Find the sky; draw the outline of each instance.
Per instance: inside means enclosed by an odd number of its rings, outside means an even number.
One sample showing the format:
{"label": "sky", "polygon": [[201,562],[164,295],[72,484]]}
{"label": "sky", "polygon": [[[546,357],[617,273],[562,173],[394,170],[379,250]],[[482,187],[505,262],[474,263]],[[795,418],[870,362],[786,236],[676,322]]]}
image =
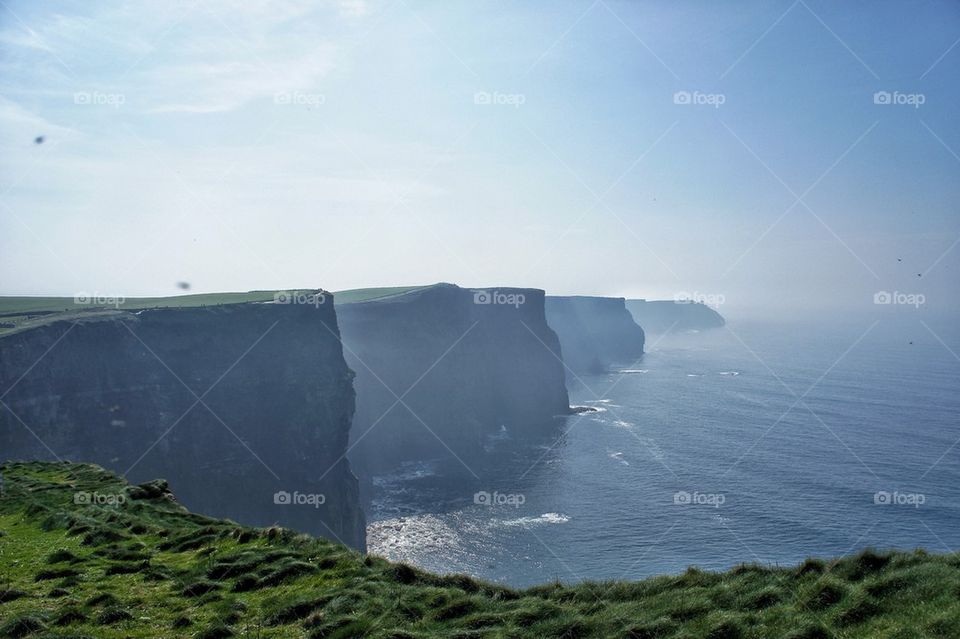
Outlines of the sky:
{"label": "sky", "polygon": [[0,10],[0,295],[161,295],[182,293],[176,283],[189,282],[192,292],[321,287],[329,290],[445,281],[473,287],[532,286],[554,293],[666,298],[688,295],[736,309],[822,312],[868,310],[879,291],[923,295],[927,306],[955,312],[960,234],[960,4],[954,2],[830,2],[815,0],[721,3],[710,1],[416,2],[412,0],[181,0],[129,3],[4,1]]}

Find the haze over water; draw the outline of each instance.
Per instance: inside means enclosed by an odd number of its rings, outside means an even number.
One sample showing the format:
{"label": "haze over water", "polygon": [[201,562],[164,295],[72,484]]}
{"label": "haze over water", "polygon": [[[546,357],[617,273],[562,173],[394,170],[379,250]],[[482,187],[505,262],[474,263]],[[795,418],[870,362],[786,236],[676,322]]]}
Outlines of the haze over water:
{"label": "haze over water", "polygon": [[[370,551],[441,572],[461,572],[518,586],[537,584],[554,577],[564,580],[631,578],[683,571],[690,565],[719,570],[743,562],[793,564],[809,556],[835,557],[866,547],[948,551],[960,544],[960,461],[950,452],[960,436],[960,400],[955,391],[960,380],[960,336],[947,325],[885,317],[832,325],[730,323],[729,328],[650,340],[643,361],[607,375],[585,377],[571,392],[571,403],[597,407],[601,411],[568,418],[562,437],[516,455],[492,456],[491,466],[473,468],[481,480],[455,484],[431,476],[431,463],[409,468],[407,473],[379,480],[368,535]],[[477,491],[500,494],[501,506],[474,503]]]}

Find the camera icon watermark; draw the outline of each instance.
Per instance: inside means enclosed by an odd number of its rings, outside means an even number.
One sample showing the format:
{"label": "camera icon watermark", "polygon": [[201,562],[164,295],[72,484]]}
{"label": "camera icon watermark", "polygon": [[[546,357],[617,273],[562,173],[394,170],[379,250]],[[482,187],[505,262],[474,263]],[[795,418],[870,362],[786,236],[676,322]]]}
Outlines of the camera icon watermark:
{"label": "camera icon watermark", "polygon": [[303,92],[298,90],[296,91],[275,92],[273,99],[275,105],[318,107],[326,103],[326,95],[319,93]]}
{"label": "camera icon watermark", "polygon": [[92,106],[109,106],[117,109],[126,102],[126,98],[124,94],[120,93],[105,93],[97,91],[84,91],[73,93],[73,101],[75,105]]}
{"label": "camera icon watermark", "polygon": [[710,106],[718,108],[726,102],[726,98],[725,94],[719,93],[705,93],[698,91],[678,91],[673,94],[673,103],[677,105]]}
{"label": "camera icon watermark", "polygon": [[704,505],[718,508],[726,502],[725,494],[721,493],[702,493],[697,491],[691,492],[681,490],[673,493],[673,501],[674,505]]}
{"label": "camera icon watermark", "polygon": [[925,303],[926,299],[924,294],[918,293],[905,293],[897,291],[890,292],[886,291],[878,291],[873,296],[873,303],[876,305],[903,305],[914,306],[914,308],[918,308]]}
{"label": "camera icon watermark", "polygon": [[279,291],[274,294],[274,303],[281,304],[289,304],[310,305],[318,307],[326,302],[327,297],[325,292],[321,291]]}
{"label": "camera icon watermark", "polygon": [[82,491],[74,493],[73,502],[76,505],[118,506],[126,503],[126,495],[121,493],[113,494],[106,494],[95,492]]}
{"label": "camera icon watermark", "polygon": [[291,492],[281,490],[273,494],[273,503],[276,505],[311,506],[317,509],[326,502],[325,494],[315,493],[301,493],[297,491]]}
{"label": "camera icon watermark", "polygon": [[703,293],[695,291],[691,292],[685,291],[679,291],[674,294],[673,299],[675,303],[690,304],[698,303],[713,306],[719,306],[725,303],[726,300],[724,294],[714,293]]}
{"label": "camera icon watermark", "polygon": [[922,493],[912,493],[895,491],[891,492],[885,491],[877,491],[873,496],[873,503],[876,505],[912,506],[917,508],[926,503],[926,496]]}
{"label": "camera icon watermark", "polygon": [[919,93],[902,93],[898,91],[888,92],[890,91],[878,91],[873,94],[873,103],[876,105],[894,105],[911,106],[917,109],[925,103],[926,99],[925,94]]}
{"label": "camera icon watermark", "polygon": [[526,499],[524,494],[516,493],[504,493],[496,492],[480,491],[474,494],[473,498],[474,504],[485,506],[511,506],[518,508],[524,504]]}
{"label": "camera icon watermark", "polygon": [[507,93],[480,91],[474,93],[473,99],[474,105],[493,105],[512,106],[517,109],[526,102],[525,94],[519,93]]}
{"label": "camera icon watermark", "polygon": [[104,306],[111,306],[117,308],[125,303],[125,297],[118,295],[106,295],[98,293],[93,293],[79,292],[74,295],[74,305],[95,306],[101,307]]}
{"label": "camera icon watermark", "polygon": [[517,308],[525,303],[525,295],[522,293],[504,293],[497,290],[472,289],[474,304],[483,305],[511,305]]}

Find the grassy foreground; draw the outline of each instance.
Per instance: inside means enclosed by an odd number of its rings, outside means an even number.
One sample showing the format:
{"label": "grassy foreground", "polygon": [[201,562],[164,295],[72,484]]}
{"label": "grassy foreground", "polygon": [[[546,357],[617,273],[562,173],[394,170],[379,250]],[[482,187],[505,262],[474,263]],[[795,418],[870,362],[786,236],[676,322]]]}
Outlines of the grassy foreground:
{"label": "grassy foreground", "polygon": [[437,576],[377,558],[364,557],[341,546],[279,528],[254,529],[189,513],[177,504],[162,480],[134,487],[94,465],[29,462],[3,465],[4,488],[0,504],[0,637],[299,637],[322,638],[371,637],[568,637],[817,639],[823,637],[960,638],[960,555],[866,552],[834,562],[810,560],[795,568],[775,569],[746,565],[722,574],[691,569],[681,575],[618,583],[551,584],[519,591],[458,576]]}

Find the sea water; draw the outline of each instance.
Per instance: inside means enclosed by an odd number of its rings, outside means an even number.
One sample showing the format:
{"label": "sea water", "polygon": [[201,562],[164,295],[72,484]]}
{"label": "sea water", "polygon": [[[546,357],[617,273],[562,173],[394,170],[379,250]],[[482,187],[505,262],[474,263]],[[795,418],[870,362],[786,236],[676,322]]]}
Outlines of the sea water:
{"label": "sea water", "polygon": [[[368,534],[370,552],[442,573],[459,572],[515,586],[527,586],[557,579],[569,582],[676,574],[691,566],[720,570],[745,562],[790,566],[809,556],[836,557],[867,547],[953,551],[960,546],[960,337],[949,323],[895,318],[866,318],[832,326],[731,321],[725,329],[648,338],[646,356],[605,373],[571,381],[571,404],[594,407],[596,411],[558,419],[555,436],[527,445],[505,427],[490,443],[490,453],[483,459],[426,461],[377,480]],[[460,466],[465,479],[453,482],[443,470],[448,462]]]}

